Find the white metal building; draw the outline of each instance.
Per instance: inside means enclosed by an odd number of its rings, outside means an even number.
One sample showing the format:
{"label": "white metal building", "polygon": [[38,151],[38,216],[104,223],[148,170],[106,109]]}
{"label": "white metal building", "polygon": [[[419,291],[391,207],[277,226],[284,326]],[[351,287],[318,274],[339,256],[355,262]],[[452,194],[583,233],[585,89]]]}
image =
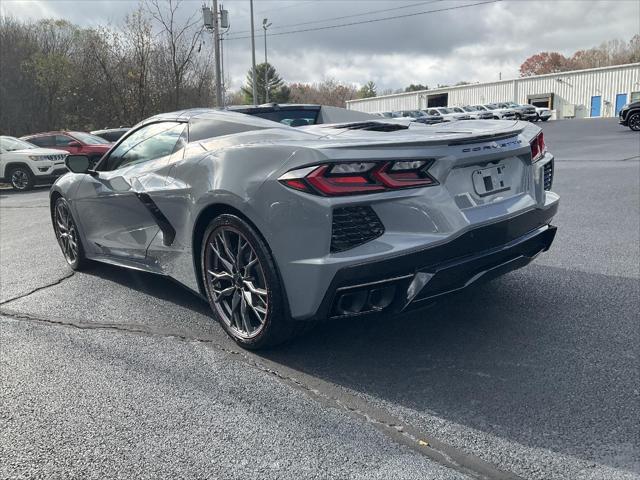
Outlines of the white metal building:
{"label": "white metal building", "polygon": [[438,106],[458,106],[510,101],[522,104],[529,103],[554,110],[556,118],[611,117],[617,115],[621,107],[627,102],[640,100],[640,63],[598,68],[483,83],[396,94],[348,101],[346,108],[371,113],[391,111],[423,109]]}

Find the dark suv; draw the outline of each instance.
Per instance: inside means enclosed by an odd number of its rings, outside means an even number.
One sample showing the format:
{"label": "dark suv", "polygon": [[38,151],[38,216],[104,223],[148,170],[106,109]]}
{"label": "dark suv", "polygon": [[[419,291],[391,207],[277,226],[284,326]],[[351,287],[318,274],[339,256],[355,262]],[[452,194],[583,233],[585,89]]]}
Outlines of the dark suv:
{"label": "dark suv", "polygon": [[640,131],[640,101],[637,101],[624,105],[620,111],[619,116],[619,122],[621,125],[629,127],[632,131]]}
{"label": "dark suv", "polygon": [[113,144],[102,138],[85,132],[67,131],[55,131],[29,135],[20,138],[39,147],[64,150],[72,154],[76,154],[85,155],[89,158],[91,165],[95,165],[106,152],[109,151]]}
{"label": "dark suv", "polygon": [[516,117],[521,120],[532,121],[538,121],[538,113],[533,105],[524,105],[518,104],[514,102],[503,102],[499,104],[504,108],[507,108],[516,111]]}

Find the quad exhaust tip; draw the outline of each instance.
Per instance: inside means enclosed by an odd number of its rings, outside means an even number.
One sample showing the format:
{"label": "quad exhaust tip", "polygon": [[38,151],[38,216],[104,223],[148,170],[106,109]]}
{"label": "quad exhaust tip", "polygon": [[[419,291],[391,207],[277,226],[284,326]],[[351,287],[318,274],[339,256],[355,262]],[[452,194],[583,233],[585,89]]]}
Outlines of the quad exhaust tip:
{"label": "quad exhaust tip", "polygon": [[338,298],[336,306],[336,312],[338,316],[356,315],[360,314],[377,312],[389,307],[395,298],[396,290],[395,284],[362,289],[341,294]]}

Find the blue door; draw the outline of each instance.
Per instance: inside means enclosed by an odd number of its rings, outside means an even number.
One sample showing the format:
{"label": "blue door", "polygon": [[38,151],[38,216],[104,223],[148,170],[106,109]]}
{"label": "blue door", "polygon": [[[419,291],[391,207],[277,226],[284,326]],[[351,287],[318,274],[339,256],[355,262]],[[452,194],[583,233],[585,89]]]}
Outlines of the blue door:
{"label": "blue door", "polygon": [[593,117],[600,117],[601,115],[601,96],[592,96],[591,99],[591,107],[590,116]]}
{"label": "blue door", "polygon": [[627,95],[628,94],[625,93],[621,94],[617,94],[616,97],[615,116],[618,116],[620,111],[622,108],[627,102]]}

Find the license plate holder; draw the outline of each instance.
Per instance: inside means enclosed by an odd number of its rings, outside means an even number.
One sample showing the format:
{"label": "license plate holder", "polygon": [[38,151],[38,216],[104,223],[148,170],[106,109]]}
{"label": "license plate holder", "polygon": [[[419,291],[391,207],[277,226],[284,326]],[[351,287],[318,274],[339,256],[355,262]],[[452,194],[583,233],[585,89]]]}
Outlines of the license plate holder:
{"label": "license plate holder", "polygon": [[481,197],[492,195],[501,192],[510,190],[511,187],[507,184],[507,177],[505,174],[505,170],[507,167],[503,164],[500,165],[474,170],[472,174],[472,180],[476,193]]}

